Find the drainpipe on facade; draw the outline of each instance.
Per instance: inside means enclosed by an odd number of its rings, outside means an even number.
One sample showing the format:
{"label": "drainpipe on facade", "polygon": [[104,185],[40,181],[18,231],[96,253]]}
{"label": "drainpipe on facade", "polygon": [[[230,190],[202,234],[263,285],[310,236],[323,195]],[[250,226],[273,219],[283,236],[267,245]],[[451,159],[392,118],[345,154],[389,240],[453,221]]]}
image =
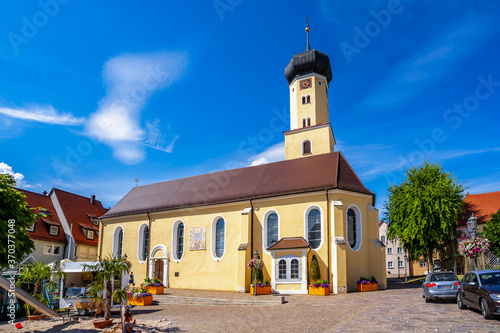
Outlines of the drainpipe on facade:
{"label": "drainpipe on facade", "polygon": [[326,189],[327,207],[327,217],[326,222],[327,220],[327,243],[328,257],[327,266],[328,278],[328,282],[331,286],[330,276],[331,278],[330,265],[330,206],[328,189]]}
{"label": "drainpipe on facade", "polygon": [[149,214],[151,213],[147,212],[148,222],[149,235],[148,236],[148,250],[146,256],[146,278],[149,277],[149,270],[150,262],[149,264],[150,258],[150,254],[151,238],[152,232],[151,234],[151,229],[152,221]]}
{"label": "drainpipe on facade", "polygon": [[99,262],[102,258],[102,249],[103,235],[103,231],[104,225],[103,227],[102,219],[99,219],[100,228],[100,232],[99,241],[100,242],[98,258]]}

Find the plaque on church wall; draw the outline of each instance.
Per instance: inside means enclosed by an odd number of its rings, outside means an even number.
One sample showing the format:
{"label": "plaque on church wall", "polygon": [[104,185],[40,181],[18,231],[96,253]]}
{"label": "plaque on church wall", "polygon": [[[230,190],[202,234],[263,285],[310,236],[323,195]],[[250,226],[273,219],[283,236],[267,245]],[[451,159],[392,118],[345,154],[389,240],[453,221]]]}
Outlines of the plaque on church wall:
{"label": "plaque on church wall", "polygon": [[205,231],[206,227],[197,227],[195,228],[190,228],[189,245],[189,250],[205,250],[205,236],[206,232]]}

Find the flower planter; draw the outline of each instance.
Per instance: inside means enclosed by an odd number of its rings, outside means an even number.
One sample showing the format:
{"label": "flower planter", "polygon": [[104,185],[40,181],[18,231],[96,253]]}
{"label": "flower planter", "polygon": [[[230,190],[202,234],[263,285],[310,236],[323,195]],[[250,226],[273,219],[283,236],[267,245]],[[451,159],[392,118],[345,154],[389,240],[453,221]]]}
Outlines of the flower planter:
{"label": "flower planter", "polygon": [[[271,286],[267,286],[263,287],[257,286],[257,295],[271,294],[272,293],[271,288]],[[250,294],[253,295],[254,295],[254,287],[252,286],[250,286]]]}
{"label": "flower planter", "polygon": [[377,291],[378,289],[378,283],[372,283],[368,284],[357,284],[357,290],[358,292],[371,291]]}
{"label": "flower planter", "polygon": [[32,315],[28,316],[28,319],[31,320],[36,320],[45,319],[46,317],[46,315],[44,314],[41,314],[37,315]]}
{"label": "flower planter", "polygon": [[153,300],[153,296],[151,295],[152,296],[148,296],[136,298],[129,298],[128,301],[127,305],[133,305],[142,306],[151,305]]}
{"label": "flower planter", "polygon": [[158,286],[156,287],[152,286],[148,286],[147,288],[147,292],[152,294],[155,295],[163,294],[164,292],[164,286]]}
{"label": "flower planter", "polygon": [[106,320],[102,319],[104,320],[99,320],[93,321],[94,328],[100,328],[108,326],[112,324],[113,320],[113,319]]}
{"label": "flower planter", "polygon": [[314,295],[325,296],[330,295],[330,288],[328,287],[313,287],[309,286],[308,289],[309,291],[309,295]]}

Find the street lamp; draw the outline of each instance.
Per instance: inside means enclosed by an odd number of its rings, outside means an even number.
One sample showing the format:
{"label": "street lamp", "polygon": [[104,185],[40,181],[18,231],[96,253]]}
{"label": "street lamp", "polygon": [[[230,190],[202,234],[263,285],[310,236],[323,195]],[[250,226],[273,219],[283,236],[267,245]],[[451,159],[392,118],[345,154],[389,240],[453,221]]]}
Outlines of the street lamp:
{"label": "street lamp", "polygon": [[[256,269],[252,270],[254,271],[254,296],[257,296],[257,271]],[[257,259],[259,254],[257,250],[255,250],[254,255],[254,259]]]}
{"label": "street lamp", "polygon": [[404,257],[405,273],[405,283],[407,283],[407,263],[408,257],[405,253]]}
{"label": "street lamp", "polygon": [[400,261],[400,257],[398,255],[397,259],[398,263],[398,280],[400,277],[400,263],[399,265]]}
{"label": "street lamp", "polygon": [[[471,235],[472,240],[475,240],[476,236],[477,226],[477,217],[476,217],[473,212],[467,222],[468,229]],[[474,270],[477,270],[477,257],[478,256],[474,255],[475,265]]]}

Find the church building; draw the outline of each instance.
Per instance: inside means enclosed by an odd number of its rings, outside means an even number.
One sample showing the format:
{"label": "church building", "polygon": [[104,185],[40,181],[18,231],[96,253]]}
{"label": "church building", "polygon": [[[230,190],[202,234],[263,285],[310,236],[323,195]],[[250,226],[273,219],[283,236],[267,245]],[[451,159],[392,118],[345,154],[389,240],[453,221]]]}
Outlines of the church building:
{"label": "church building", "polygon": [[286,159],[279,162],[200,175],[132,188],[114,207],[101,217],[98,256],[126,256],[131,263],[136,283],[147,277],[159,277],[167,287],[248,292],[252,282],[247,264],[256,251],[264,263],[263,276],[270,281],[274,293],[307,294],[311,258],[314,254],[318,260],[322,278],[330,281],[332,293],[343,293],[356,290],[356,281],[361,277],[375,276],[380,282],[379,289],[386,289],[385,249],[379,241],[378,212],[375,208],[375,195],[364,186],[341,152],[335,150],[335,140],[329,120],[328,93],[332,72],[328,55],[310,48],[308,42],[306,51],[293,56],[285,71],[290,97],[290,130],[284,133],[285,139]]}

